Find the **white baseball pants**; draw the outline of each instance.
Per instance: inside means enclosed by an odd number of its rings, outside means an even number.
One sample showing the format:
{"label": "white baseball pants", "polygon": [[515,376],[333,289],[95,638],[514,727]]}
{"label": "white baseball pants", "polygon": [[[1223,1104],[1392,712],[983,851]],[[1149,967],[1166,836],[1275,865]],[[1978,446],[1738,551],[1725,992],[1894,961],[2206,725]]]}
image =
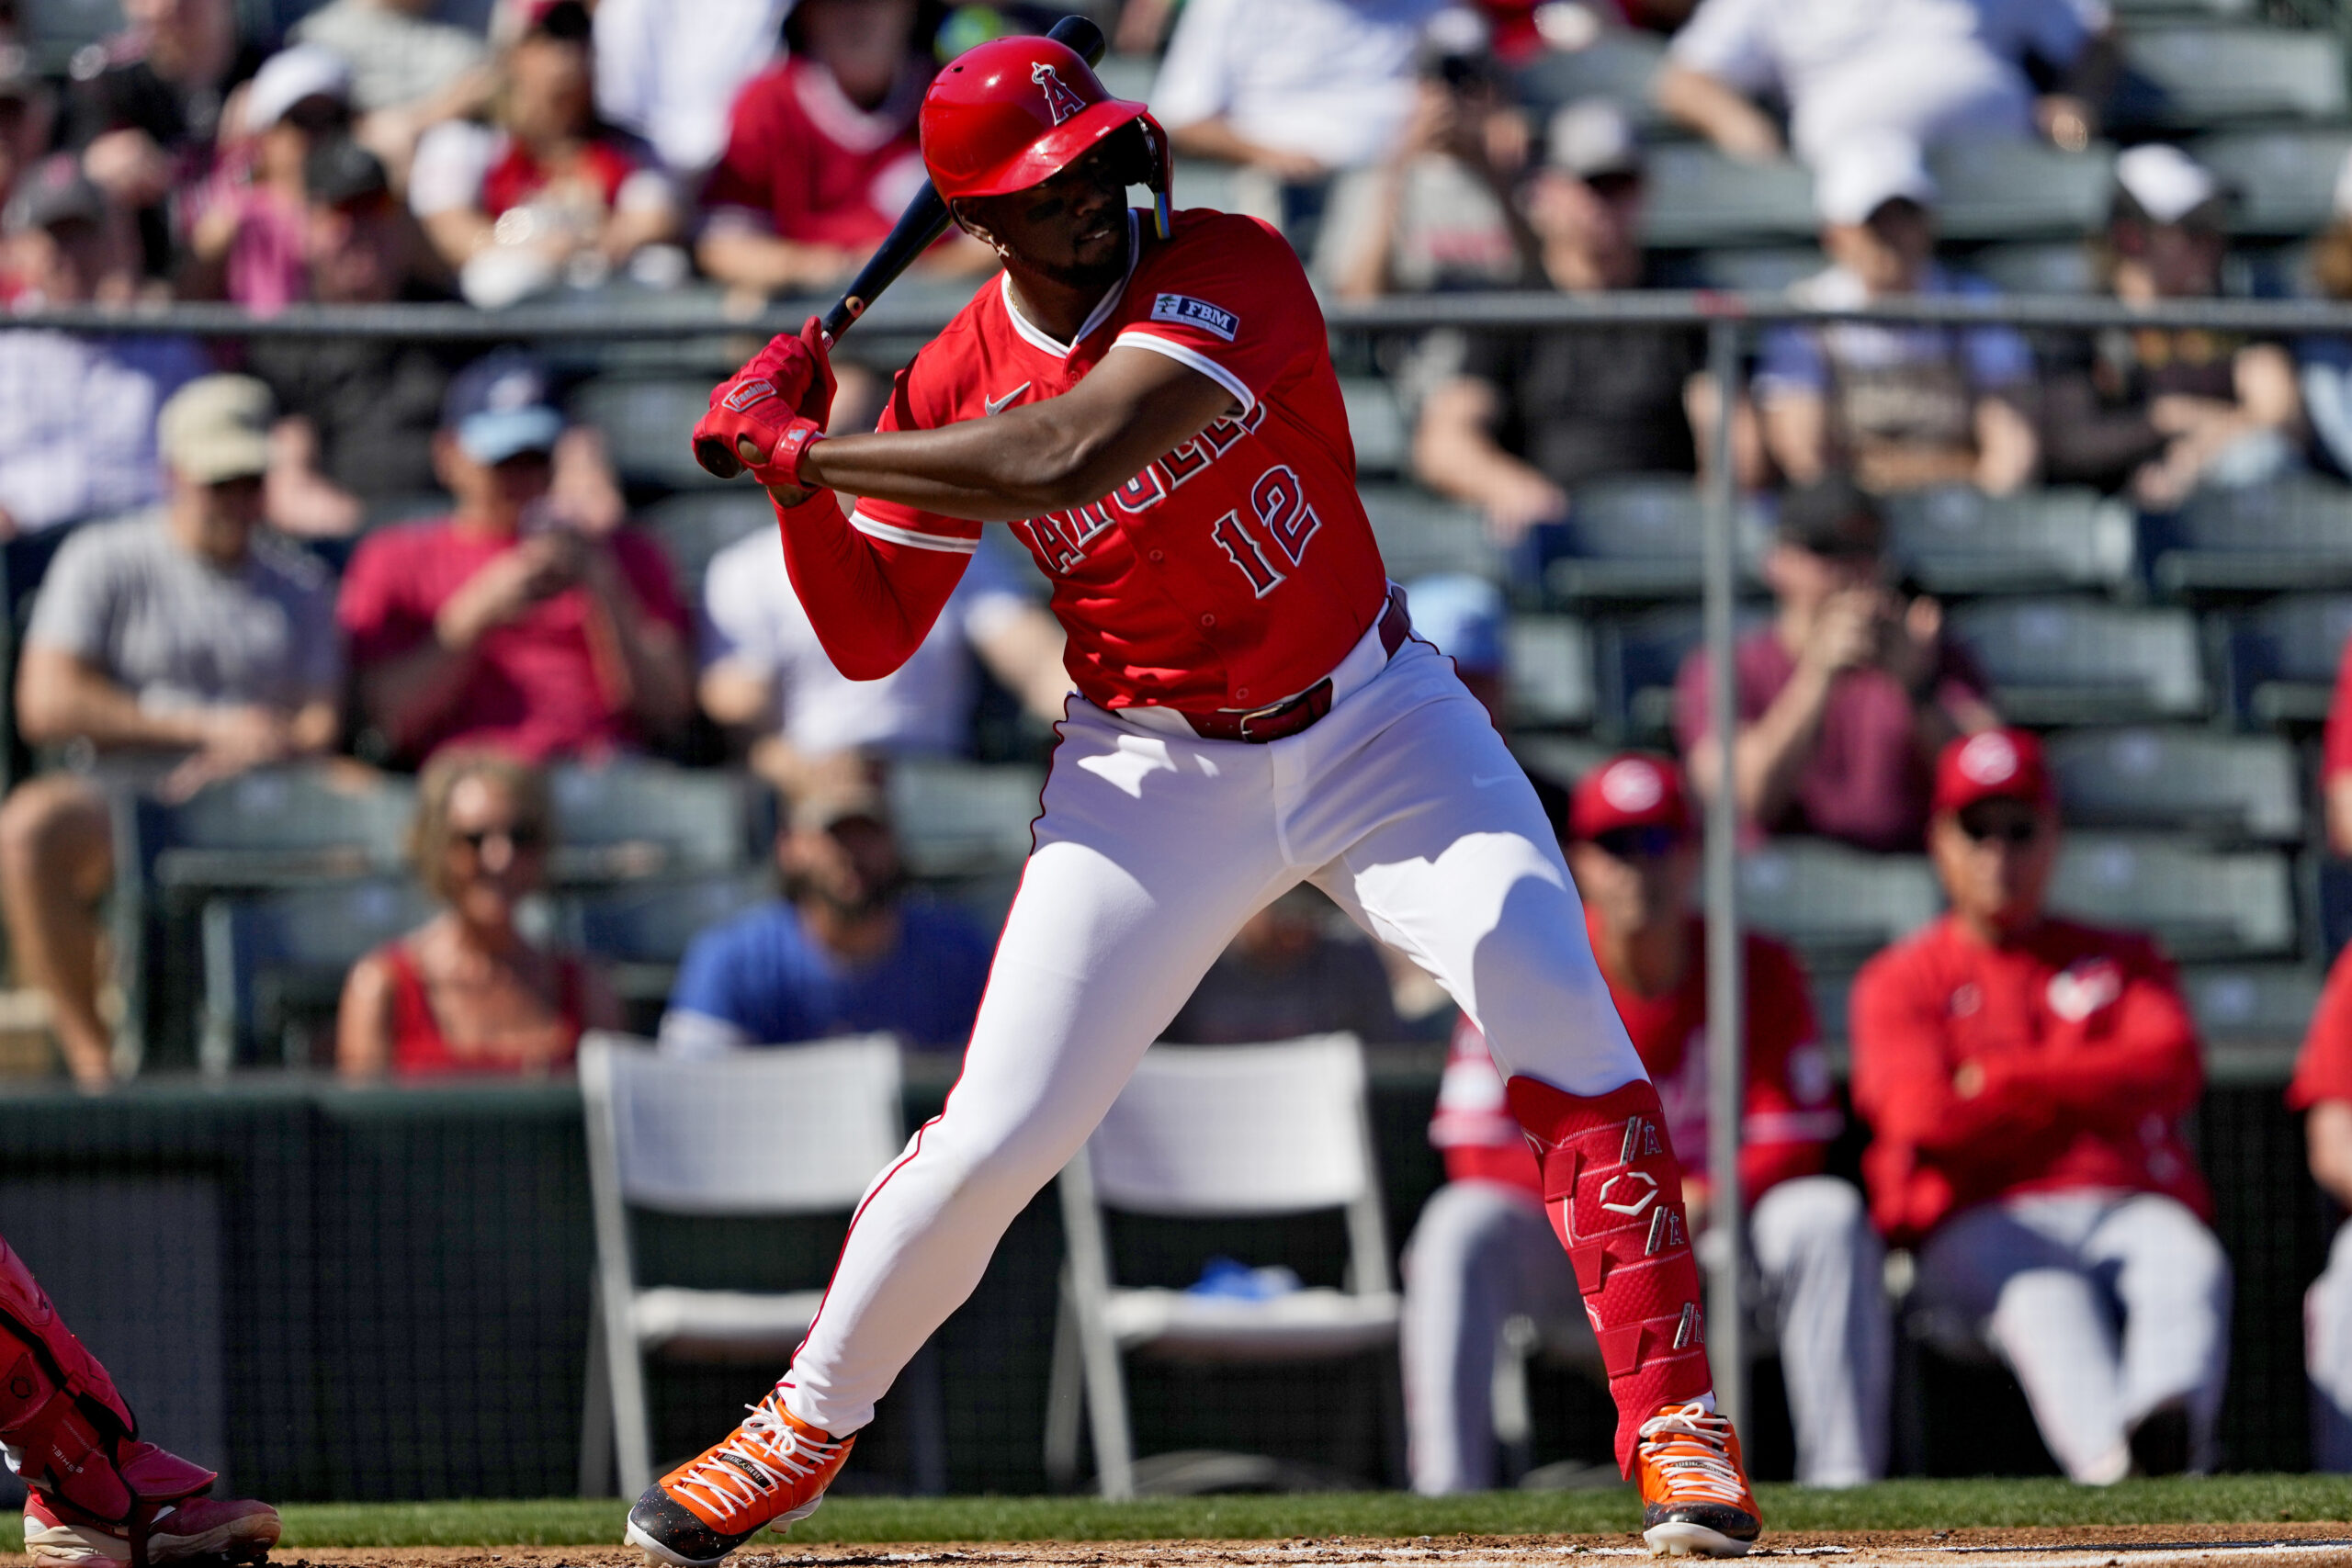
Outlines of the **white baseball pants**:
{"label": "white baseball pants", "polygon": [[1938,1226],[1918,1250],[1917,1304],[1968,1329],[2011,1367],[2025,1393],[2044,1442],[2072,1480],[2098,1485],[2120,1480],[2130,1467],[2129,1435],[2139,1421],[2165,1404],[2181,1404],[2189,1417],[2191,1470],[2209,1471],[2216,1460],[2214,1434],[2225,1389],[2232,1291],[2231,1266],[2217,1238],[2186,1206],[2163,1195],[2099,1190],[2022,1195],[1966,1209]]}
{"label": "white baseball pants", "polygon": [[[1401,1341],[1412,1485],[1424,1495],[1485,1490],[1497,1484],[1492,1391],[1499,1337],[1509,1318],[1534,1318],[1548,1351],[1600,1373],[1600,1359],[1572,1269],[1538,1201],[1520,1188],[1469,1180],[1442,1187],[1422,1209],[1404,1258],[1405,1295]],[[1798,1481],[1816,1486],[1853,1486],[1885,1473],[1891,1392],[1892,1327],[1883,1291],[1883,1250],[1852,1185],[1829,1176],[1781,1182],[1764,1194],[1749,1214],[1749,1233],[1759,1287],[1756,1315],[1778,1337],[1796,1440]]]}
{"label": "white baseball pants", "polygon": [[2312,1393],[2312,1465],[2317,1470],[2341,1473],[2352,1471],[2352,1223],[2339,1226],[2332,1243],[2326,1267],[2307,1291],[2304,1301],[2306,1364]]}
{"label": "white baseball pants", "polygon": [[1295,885],[1312,880],[1370,932],[1423,964],[1480,1026],[1503,1073],[1531,1075],[1574,1095],[1600,1095],[1645,1076],[1589,950],[1578,903],[1552,829],[1525,776],[1447,660],[1418,639],[1385,657],[1374,628],[1334,671],[1334,707],[1308,730],[1266,745],[1200,740],[1170,713],[1117,716],[1073,696],[1048,777],[1032,853],[1002,934],[960,1077],[943,1110],[867,1194],[842,1250],[824,1306],[785,1381],[792,1414],[835,1435],[861,1428],[904,1364],[975,1287],[1010,1221],[1082,1145],[1138,1062],[1246,918]]}

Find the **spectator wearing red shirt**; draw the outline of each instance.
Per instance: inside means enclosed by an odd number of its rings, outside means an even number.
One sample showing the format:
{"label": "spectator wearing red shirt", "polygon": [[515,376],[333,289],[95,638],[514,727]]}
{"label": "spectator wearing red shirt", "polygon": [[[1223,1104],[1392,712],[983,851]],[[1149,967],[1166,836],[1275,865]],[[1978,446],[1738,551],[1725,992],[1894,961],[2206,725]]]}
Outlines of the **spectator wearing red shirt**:
{"label": "spectator wearing red shirt", "polygon": [[[2290,1109],[2305,1111],[2307,1158],[2312,1179],[2337,1206],[2352,1211],[2352,947],[2335,960],[2311,1023],[2287,1098]],[[2325,1269],[2305,1297],[2306,1365],[2312,1390],[2313,1467],[2337,1472],[2352,1472],[2352,1224],[2338,1227]]]}
{"label": "spectator wearing red shirt", "polygon": [[531,760],[629,750],[666,736],[685,720],[692,696],[685,615],[658,546],[627,528],[602,538],[573,523],[551,494],[552,453],[564,431],[541,367],[519,351],[502,350],[478,361],[451,380],[435,447],[435,469],[458,503],[450,518],[378,530],[361,544],[344,580],[339,607],[368,721],[401,757],[420,758],[454,742],[498,747]]}
{"label": "spectator wearing red shirt", "polygon": [[[1883,1249],[1850,1184],[1822,1173],[1826,1145],[1842,1124],[1804,981],[1792,955],[1777,942],[1751,933],[1746,942],[1748,1066],[1741,1179],[1767,1313],[1778,1333],[1797,1441],[1799,1481],[1826,1487],[1858,1484],[1883,1474],[1893,1341],[1883,1292]],[[1545,1325],[1550,1342],[1599,1366],[1573,1269],[1544,1217],[1535,1161],[1504,1102],[1504,1086],[1476,1025],[1459,1024],[1429,1135],[1443,1154],[1450,1181],[1425,1206],[1407,1251],[1402,1348],[1413,1487],[1425,1495],[1486,1489],[1497,1483],[1490,1395],[1498,1336],[1507,1319],[1525,1313]],[[1685,1204],[1694,1224],[1706,1224],[1705,927],[1689,909],[1699,859],[1688,796],[1671,763],[1632,752],[1606,762],[1581,780],[1568,805],[1567,856],[1584,903],[1588,932],[1613,1001],[1656,1086],[1685,1179]]]}
{"label": "spectator wearing red shirt", "polygon": [[[1987,682],[1965,650],[1942,637],[1940,607],[1930,598],[1905,598],[1889,582],[1883,516],[1873,501],[1845,477],[1834,476],[1787,492],[1763,571],[1778,606],[1773,626],[1740,641],[1736,653],[1739,716],[1730,775],[1743,818],[1752,834],[1815,833],[1874,851],[1917,851],[1926,821],[1932,761],[1947,739],[1996,723],[1986,698]],[[1704,649],[1693,649],[1678,680],[1676,729],[1699,792],[1711,795],[1722,773],[1713,737]]]}
{"label": "spectator wearing red shirt", "polygon": [[646,248],[676,237],[682,219],[677,193],[640,144],[599,124],[594,115],[589,17],[576,0],[539,7],[503,61],[495,125],[452,119],[435,126],[419,141],[410,177],[410,202],[437,253],[458,275],[465,297],[484,308],[503,305],[562,281],[594,287]]}
{"label": "spectator wearing red shirt", "polygon": [[1864,967],[1852,992],[1854,1100],[1875,1134],[1863,1166],[1879,1228],[1918,1252],[1917,1302],[1952,1348],[1991,1350],[2017,1372],[2048,1448],[2075,1482],[2106,1485],[2129,1474],[2210,1469],[2226,1372],[2232,1270],[2208,1224],[2211,1199],[2177,1125],[2202,1091],[2199,1042],[2170,964],[2147,939],[2051,919],[2042,907],[2059,841],[2053,795],[2038,742],[2021,731],[1992,730],[1951,744],[1939,758],[1928,843],[1952,912]]}

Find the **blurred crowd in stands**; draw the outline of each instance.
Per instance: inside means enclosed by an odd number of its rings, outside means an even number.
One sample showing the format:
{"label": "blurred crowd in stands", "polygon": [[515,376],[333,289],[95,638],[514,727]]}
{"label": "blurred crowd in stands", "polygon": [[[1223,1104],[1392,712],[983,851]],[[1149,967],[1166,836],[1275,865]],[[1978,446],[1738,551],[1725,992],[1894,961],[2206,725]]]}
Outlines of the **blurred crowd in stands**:
{"label": "blurred crowd in stands", "polygon": [[[1418,631],[1454,656],[1552,796],[1606,979],[1657,1079],[1704,1215],[1704,949],[1690,901],[1702,803],[1733,794],[1768,927],[1775,874],[1899,895],[1920,918],[1749,945],[1748,1221],[1809,1482],[1850,1484],[1886,1466],[1885,1242],[1915,1249],[1921,1296],[2017,1371],[2057,1460],[2080,1481],[2211,1465],[2228,1338],[2230,1272],[2181,1123],[2200,1094],[2199,1043],[2251,986],[2298,997],[2313,1177],[2352,1205],[2352,968],[2319,979],[2351,911],[2328,857],[2352,854],[2352,661],[2328,711],[2309,701],[2352,611],[2284,591],[2352,584],[2352,343],[2160,329],[2077,333],[1847,323],[1765,330],[1734,386],[1713,379],[1695,333],[1630,325],[1390,337],[1347,363],[1391,423],[1385,542],[1464,519],[1476,538],[1448,561],[1399,550]],[[584,1030],[632,1024],[683,1055],[888,1029],[921,1051],[961,1049],[1008,889],[925,839],[984,788],[956,760],[1002,763],[1016,821],[1064,699],[1060,636],[1025,564],[984,549],[914,660],[884,682],[846,682],[820,652],[759,503],[692,553],[643,513],[679,503],[617,449],[685,435],[633,427],[574,361],[393,338],[220,338],[0,329],[0,527],[18,621],[11,723],[43,764],[0,805],[0,900],[11,958],[81,1084],[104,1088],[148,1047],[125,1038],[123,893],[163,863],[125,825],[267,769],[413,795],[399,922],[336,965],[338,1015],[300,1060],[359,1077],[561,1071]],[[1976,158],[2096,176],[2091,232],[1981,254],[2029,288],[2140,303],[2271,291],[2352,300],[2352,162],[2301,243],[2233,250],[2245,190],[2158,119],[2112,122],[2132,86],[2127,28],[2101,0],[1136,0],[1108,7],[1114,88],[1146,95],[1178,152],[1177,202],[1236,206],[1289,233],[1327,299],[1508,288],[1583,294],[1765,281],[1820,307],[1997,292],[1945,238],[1948,185]],[[721,308],[835,290],[922,183],[914,112],[940,61],[1051,13],[911,0],[122,1],[127,29],[65,51],[0,10],[0,302],[12,310],[225,299],[263,317],[304,303],[608,301],[705,291]],[[1453,1179],[1411,1243],[1405,1353],[1418,1485],[1434,1492],[1493,1484],[1493,1349],[1505,1319],[1581,1320],[1481,1041],[1423,979],[1300,893],[1253,918],[1166,1034],[1205,1044],[1347,1030],[1372,1043],[1453,1043],[1432,1134]],[[2111,840],[2071,883],[2060,828],[2171,828],[2096,795],[2097,746],[2144,776],[2188,741],[2097,728],[2152,716],[2287,760],[2286,819],[2212,840],[2275,880],[2284,932],[2213,941],[2216,915],[2176,921],[2208,968],[2187,977],[2143,935],[2065,919],[2120,863],[2109,910],[2135,911],[2134,842]],[[703,901],[636,990],[563,842],[597,772],[643,763],[756,780],[720,902]],[[1606,497],[1637,492],[1694,516],[1693,479],[1725,455],[1756,522],[1730,754],[1717,747],[1690,604],[1697,577],[1584,592]],[[2078,591],[2019,611],[1919,574],[1919,533],[1948,518],[2016,520],[2023,558],[2123,528],[2120,566],[2051,567],[2021,586]],[[1653,200],[1692,169],[1808,192],[1818,246],[1662,246]],[[2202,505],[2249,519],[2267,505],[2320,520],[2272,566],[2205,594],[2145,565]],[[2312,1317],[2328,1462],[2352,1464],[2352,1242],[2341,1238]],[[2204,671],[2295,611],[2302,696],[2263,708],[2259,660]],[[2127,624],[2185,644],[2190,695],[2138,705]],[[907,287],[969,288],[993,258],[951,233]],[[849,357],[835,424],[871,423],[891,365]],[[1849,1063],[1866,1191],[1826,1173]],[[2078,614],[2115,664],[2053,705]],[[2340,44],[2335,51],[2330,158],[2350,145]],[[1561,669],[1583,690],[1531,719]],[[237,1021],[218,1066],[256,1061]]]}

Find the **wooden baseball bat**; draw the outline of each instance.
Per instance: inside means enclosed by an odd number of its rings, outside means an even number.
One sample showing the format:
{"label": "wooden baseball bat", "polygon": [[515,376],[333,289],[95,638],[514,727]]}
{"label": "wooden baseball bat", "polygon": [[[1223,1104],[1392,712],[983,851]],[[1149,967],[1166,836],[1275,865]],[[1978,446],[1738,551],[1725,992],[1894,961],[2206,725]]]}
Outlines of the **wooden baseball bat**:
{"label": "wooden baseball bat", "polygon": [[[836,343],[871,303],[938,239],[952,220],[945,202],[927,179],[880,245],[855,276],[842,296],[823,314],[822,328]],[[1046,36],[1080,55],[1091,66],[1099,63],[1108,46],[1100,27],[1084,16],[1069,15],[1056,23]],[[718,478],[731,479],[743,470],[740,457],[720,441],[707,439],[695,443],[695,453],[699,465]]]}

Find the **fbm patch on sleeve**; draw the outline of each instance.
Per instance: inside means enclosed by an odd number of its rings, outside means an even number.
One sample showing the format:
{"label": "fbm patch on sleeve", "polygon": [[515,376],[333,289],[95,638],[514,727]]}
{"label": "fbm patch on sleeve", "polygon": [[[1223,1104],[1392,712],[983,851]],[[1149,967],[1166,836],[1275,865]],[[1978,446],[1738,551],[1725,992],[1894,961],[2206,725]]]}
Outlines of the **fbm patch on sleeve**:
{"label": "fbm patch on sleeve", "polygon": [[1238,314],[1194,297],[1172,293],[1160,293],[1156,296],[1149,316],[1151,320],[1197,327],[1231,343],[1235,340],[1238,323]]}

